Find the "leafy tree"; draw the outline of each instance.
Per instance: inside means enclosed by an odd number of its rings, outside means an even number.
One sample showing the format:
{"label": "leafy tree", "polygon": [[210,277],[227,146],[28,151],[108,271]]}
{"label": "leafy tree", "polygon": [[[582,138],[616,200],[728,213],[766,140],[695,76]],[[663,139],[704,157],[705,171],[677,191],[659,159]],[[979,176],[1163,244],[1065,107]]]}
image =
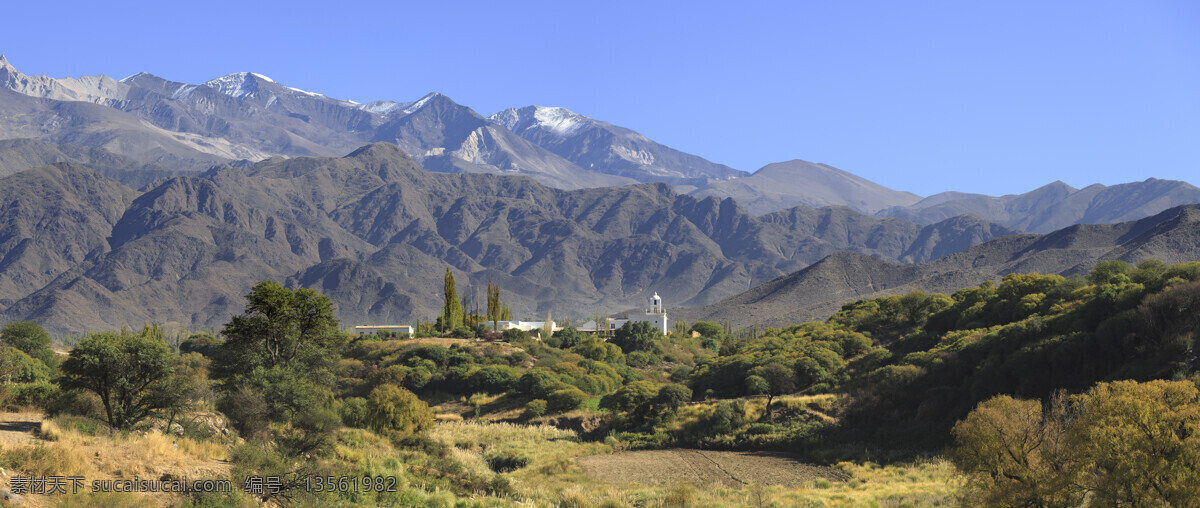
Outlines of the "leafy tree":
{"label": "leafy tree", "polygon": [[636,381],[620,387],[614,392],[601,398],[599,405],[600,408],[612,411],[632,411],[638,407],[652,400],[657,394],[653,384],[646,381]]}
{"label": "leafy tree", "polygon": [[964,419],[954,426],[955,445],[950,455],[957,468],[967,476],[967,485],[973,502],[983,506],[1076,506],[1083,500],[1082,492],[1074,488],[1077,468],[1073,461],[1065,435],[1066,427],[1071,423],[1069,410],[1062,398],[1058,398],[1050,410],[1044,412],[1040,401],[1015,399],[1006,395],[1000,395],[983,402]]}
{"label": "leafy tree", "polygon": [[487,319],[493,322],[492,329],[498,331],[498,321],[503,319],[503,311],[500,293],[500,289],[498,285],[493,283],[489,280],[487,291]]}
{"label": "leafy tree", "polygon": [[691,326],[691,331],[698,332],[702,337],[719,341],[724,338],[723,328],[717,323],[706,321],[697,321]]}
{"label": "leafy tree", "polygon": [[259,282],[248,295],[245,311],[242,315],[233,317],[225,326],[222,333],[227,339],[221,346],[219,361],[213,367],[218,378],[227,380],[253,371],[257,368],[284,368],[306,375],[328,364],[333,357],[332,353],[344,343],[344,337],[337,331],[338,321],[334,318],[332,301],[326,296],[307,289],[289,290],[270,280]]}
{"label": "leafy tree", "polygon": [[1078,419],[1070,429],[1069,444],[1079,454],[1087,472],[1082,482],[1094,496],[1095,504],[1113,506],[1191,506],[1200,498],[1200,484],[1195,476],[1200,469],[1200,391],[1193,382],[1156,380],[1144,383],[1125,381],[1098,384],[1079,398]]}
{"label": "leafy tree", "polygon": [[397,442],[415,434],[421,433],[433,425],[433,415],[428,405],[411,392],[395,385],[384,385],[373,389],[367,401],[367,422],[370,429]]}
{"label": "leafy tree", "polygon": [[552,340],[557,343],[556,347],[563,349],[569,349],[577,345],[587,337],[587,334],[580,332],[577,328],[570,326],[563,329],[553,334]]}
{"label": "leafy tree", "polygon": [[459,301],[453,274],[449,268],[447,268],[444,277],[444,303],[440,322],[443,333],[454,330],[463,324],[463,309],[462,305]]}
{"label": "leafy tree", "polygon": [[770,391],[770,386],[766,379],[757,375],[751,375],[745,378],[745,384],[746,392],[751,395],[767,395]]}
{"label": "leafy tree", "polygon": [[223,341],[217,339],[206,333],[198,333],[190,336],[179,345],[179,351],[182,353],[188,353],[195,352],[207,357],[211,358],[215,357],[218,353]]}
{"label": "leafy tree", "polygon": [[44,328],[34,321],[16,321],[7,323],[0,331],[0,343],[13,347],[42,362],[47,366],[52,368],[57,365],[55,355],[50,346],[51,338]]}
{"label": "leafy tree", "polygon": [[664,386],[660,388],[654,400],[656,405],[665,409],[672,414],[677,411],[679,407],[691,400],[692,396],[692,391],[685,386],[673,383]]}
{"label": "leafy tree", "polygon": [[796,382],[795,375],[792,370],[779,363],[771,363],[751,370],[756,375],[764,379],[768,385],[766,410],[769,420],[773,423],[773,414],[770,409],[774,397],[795,391],[796,387]]}
{"label": "leafy tree", "polygon": [[627,322],[614,332],[614,335],[610,342],[620,347],[623,352],[627,354],[634,351],[651,351],[655,348],[656,344],[655,340],[662,337],[661,332],[655,329],[651,323],[642,321],[637,322]]}
{"label": "leafy tree", "polygon": [[172,373],[170,349],[162,342],[138,335],[123,335],[111,333],[98,333],[90,335],[75,346],[62,367],[64,374],[62,383],[65,388],[81,388],[93,391],[99,396],[105,409],[106,422],[115,429],[128,429],[159,409],[170,406],[174,402],[170,394],[164,392],[164,383]]}
{"label": "leafy tree", "polygon": [[358,428],[366,428],[368,424],[368,418],[367,399],[360,397],[350,397],[343,400],[338,412],[343,424],[349,427]]}
{"label": "leafy tree", "polygon": [[7,383],[15,382],[20,383],[44,382],[50,380],[50,369],[40,361],[35,359],[19,349],[8,346],[0,346],[0,382]]}

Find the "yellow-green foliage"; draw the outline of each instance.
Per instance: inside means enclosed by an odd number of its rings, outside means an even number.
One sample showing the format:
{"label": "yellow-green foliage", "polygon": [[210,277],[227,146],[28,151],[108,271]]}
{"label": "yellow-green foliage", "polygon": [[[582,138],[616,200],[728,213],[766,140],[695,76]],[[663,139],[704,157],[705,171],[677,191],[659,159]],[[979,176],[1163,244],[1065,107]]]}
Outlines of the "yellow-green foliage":
{"label": "yellow-green foliage", "polygon": [[1002,395],[983,402],[953,429],[957,441],[953,454],[956,466],[968,476],[971,495],[979,502],[991,505],[1075,505],[1089,497],[1098,504],[1140,506],[1164,505],[1187,506],[1200,497],[1200,487],[1195,480],[1195,472],[1200,469],[1200,391],[1193,382],[1159,380],[1143,383],[1124,381],[1098,384],[1083,395],[1071,397],[1059,396],[1045,410],[1038,400],[1019,400]]}

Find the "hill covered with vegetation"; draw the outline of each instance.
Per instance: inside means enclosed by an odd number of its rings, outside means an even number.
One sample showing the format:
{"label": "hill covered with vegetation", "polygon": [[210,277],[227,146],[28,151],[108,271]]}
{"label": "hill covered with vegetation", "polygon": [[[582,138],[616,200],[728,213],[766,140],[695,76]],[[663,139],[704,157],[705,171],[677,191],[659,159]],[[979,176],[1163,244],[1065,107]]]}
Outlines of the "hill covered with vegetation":
{"label": "hill covered with vegetation", "polygon": [[[215,334],[193,334],[172,351],[157,327],[86,335],[64,359],[50,353],[48,336],[33,322],[10,323],[0,334],[3,405],[47,411],[39,439],[2,449],[12,474],[138,475],[157,478],[189,471],[229,478],[238,488],[227,494],[193,493],[159,499],[178,504],[239,505],[264,500],[307,504],[502,505],[519,502],[556,506],[797,504],[817,501],[835,504],[985,502],[989,504],[1174,503],[1197,496],[1186,475],[1200,466],[1200,400],[1194,342],[1200,319],[1200,263],[1100,263],[1084,278],[1019,273],[946,295],[917,292],[852,302],[826,320],[778,328],[734,330],[716,322],[681,323],[666,337],[641,322],[597,338],[569,327],[539,341],[520,331],[488,332],[481,316],[456,316],[453,336],[439,337],[427,323],[415,339],[339,333],[328,297],[263,281],[247,297],[245,310]],[[732,473],[734,488],[602,483],[577,459],[628,450],[668,448],[780,452],[826,468],[790,487],[766,487]],[[148,443],[165,435],[175,442],[171,451],[124,469],[105,460],[119,443]],[[313,490],[312,477],[359,481],[357,489]],[[255,476],[279,479],[263,491],[243,482]],[[137,495],[86,494],[94,498],[134,503]]]}

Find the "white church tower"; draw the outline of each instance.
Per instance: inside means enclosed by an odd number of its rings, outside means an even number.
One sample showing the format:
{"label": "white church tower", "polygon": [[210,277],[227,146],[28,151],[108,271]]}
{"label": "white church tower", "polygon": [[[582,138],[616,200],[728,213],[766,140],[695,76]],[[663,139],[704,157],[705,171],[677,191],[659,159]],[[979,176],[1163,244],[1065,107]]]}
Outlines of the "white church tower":
{"label": "white church tower", "polygon": [[668,334],[668,318],[664,308],[661,297],[655,292],[651,300],[651,307],[643,314],[631,314],[627,316],[627,320],[633,322],[645,321],[650,323],[664,335]]}

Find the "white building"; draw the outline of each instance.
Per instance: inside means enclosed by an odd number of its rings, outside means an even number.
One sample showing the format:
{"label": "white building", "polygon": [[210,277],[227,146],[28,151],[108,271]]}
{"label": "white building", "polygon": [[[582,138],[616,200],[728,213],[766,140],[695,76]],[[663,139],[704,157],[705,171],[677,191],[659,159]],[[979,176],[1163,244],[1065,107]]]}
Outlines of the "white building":
{"label": "white building", "polygon": [[401,334],[411,338],[414,336],[414,330],[412,326],[406,325],[360,325],[353,328],[358,335],[375,333],[381,331],[388,331],[397,334]]}
{"label": "white building", "polygon": [[[610,331],[619,328],[628,322],[649,322],[658,330],[665,335],[668,333],[668,317],[663,306],[661,297],[655,292],[651,300],[651,307],[647,309],[642,313],[632,313],[622,318],[612,318],[608,319],[608,326]],[[604,326],[598,326],[594,319],[578,327],[580,331],[595,332]]]}

